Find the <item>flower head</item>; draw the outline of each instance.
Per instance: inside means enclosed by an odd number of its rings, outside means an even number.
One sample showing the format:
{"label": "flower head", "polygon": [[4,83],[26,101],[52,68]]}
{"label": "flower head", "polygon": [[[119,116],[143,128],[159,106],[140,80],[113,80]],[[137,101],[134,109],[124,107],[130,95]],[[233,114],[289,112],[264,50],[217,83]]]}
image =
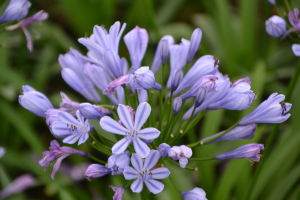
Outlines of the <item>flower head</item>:
{"label": "flower head", "polygon": [[186,158],[190,158],[192,156],[192,152],[191,148],[188,147],[184,145],[179,146],[181,147],[175,146],[173,146],[168,152],[168,156],[172,158],[174,160],[179,160],[179,163],[182,168],[185,168],[188,162],[188,159]]}
{"label": "flower head", "polygon": [[163,190],[164,186],[165,185],[160,182],[155,180],[156,179],[164,179],[168,177],[170,173],[170,171],[165,167],[161,167],[153,169],[153,168],[157,163],[160,158],[160,153],[156,150],[151,150],[149,154],[145,159],[143,162],[143,159],[137,154],[133,153],[131,159],[131,163],[133,167],[127,166],[125,167],[124,172],[124,176],[126,180],[129,180],[136,179],[131,185],[131,190],[135,193],[139,193],[142,191],[143,187],[143,182],[144,182],[151,193],[155,194],[159,193]]}
{"label": "flower head", "polygon": [[238,125],[242,126],[251,124],[256,123],[280,123],[285,121],[289,118],[291,114],[290,113],[286,114],[290,109],[292,105],[293,104],[282,102],[284,100],[285,96],[281,94],[278,95],[278,93],[274,93],[270,95],[268,99],[263,102],[249,114],[243,118],[239,121]]}
{"label": "flower head", "polygon": [[26,86],[22,86],[22,90],[23,89],[19,96],[19,101],[20,105],[29,111],[38,116],[46,118],[45,113],[45,112],[50,109],[53,109],[53,107],[51,103],[47,97],[43,94],[37,91],[31,87],[27,85]]}
{"label": "flower head", "polygon": [[203,189],[196,187],[194,189],[187,192],[183,191],[181,192],[181,196],[182,196],[184,200],[207,200],[205,191]]}
{"label": "flower head", "polygon": [[154,128],[149,128],[141,129],[143,125],[146,121],[149,116],[151,111],[151,107],[148,103],[144,102],[139,105],[136,111],[134,123],[133,124],[132,118],[128,109],[125,105],[120,104],[117,110],[119,117],[122,122],[124,126],[122,126],[117,122],[111,118],[107,116],[101,118],[100,122],[100,126],[105,130],[112,133],[125,136],[124,138],[117,142],[112,148],[112,152],[116,154],[122,153],[126,150],[130,143],[133,143],[134,148],[136,152],[139,156],[143,158],[147,157],[150,152],[150,148],[141,139],[149,140],[154,139],[158,137],[161,132]]}
{"label": "flower head", "polygon": [[125,190],[125,186],[118,187],[112,186],[114,185],[109,185],[110,189],[111,187],[112,189],[115,193],[113,197],[113,200],[122,200],[122,196]]}
{"label": "flower head", "polygon": [[278,16],[275,15],[271,17],[265,22],[266,30],[266,31],[269,35],[277,38],[284,35],[285,34],[287,30],[286,25],[286,21],[282,18]]}
{"label": "flower head", "polygon": [[31,3],[27,0],[10,0],[10,1],[3,14],[0,18],[0,24],[2,23],[9,22],[22,19],[28,14],[28,11],[31,6]]}
{"label": "flower head", "polygon": [[72,154],[75,154],[82,157],[86,157],[88,154],[84,152],[76,150],[70,147],[64,146],[62,146],[62,148],[56,140],[52,140],[49,147],[50,151],[44,151],[43,153],[44,157],[39,162],[40,165],[43,166],[47,167],[49,164],[54,165],[53,168],[53,172],[51,173],[51,177],[54,181],[54,176],[55,174],[58,170],[63,159],[67,157]]}

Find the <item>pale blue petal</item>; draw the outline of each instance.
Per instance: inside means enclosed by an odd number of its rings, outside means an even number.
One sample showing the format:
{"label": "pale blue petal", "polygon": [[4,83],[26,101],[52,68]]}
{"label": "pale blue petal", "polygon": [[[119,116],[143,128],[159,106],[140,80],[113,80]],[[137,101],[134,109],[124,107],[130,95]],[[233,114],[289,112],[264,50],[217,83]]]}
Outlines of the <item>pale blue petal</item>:
{"label": "pale blue petal", "polygon": [[160,135],[160,131],[155,128],[147,128],[143,129],[139,131],[138,132],[138,137],[143,138],[141,139],[151,140],[155,139]]}
{"label": "pale blue petal", "polygon": [[136,193],[140,193],[142,191],[143,187],[143,182],[141,178],[136,179],[133,183],[132,182],[130,189],[131,187],[132,192]]}
{"label": "pale blue petal", "polygon": [[49,128],[50,128],[50,131],[56,138],[63,139],[70,135],[70,131],[69,130],[66,123],[59,121],[54,121]]}
{"label": "pale blue petal", "polygon": [[292,47],[293,52],[295,56],[300,57],[300,44],[293,44]]}
{"label": "pale blue petal", "polygon": [[132,130],[133,130],[133,127],[132,118],[128,109],[125,105],[121,104],[120,103],[117,110],[118,114],[118,115],[121,121],[125,126],[127,129]]}
{"label": "pale blue petal", "polygon": [[138,177],[138,171],[137,171],[133,168],[129,166],[126,166],[124,169],[123,175],[124,173],[124,178],[127,180],[137,179]]}
{"label": "pale blue petal", "polygon": [[183,157],[179,159],[179,161],[180,167],[185,168],[188,163],[188,159],[185,157]]}
{"label": "pale blue petal", "polygon": [[129,130],[128,130],[122,126],[117,122],[111,118],[107,116],[103,116],[105,117],[102,117],[100,121],[100,125],[102,128],[103,129],[109,132],[111,132],[115,134],[121,135],[125,135],[125,132],[129,132]]}
{"label": "pale blue petal", "polygon": [[141,128],[144,124],[148,118],[151,112],[151,106],[146,102],[142,102],[144,103],[140,103],[136,111],[135,119],[134,128],[136,131],[140,130]]}
{"label": "pale blue petal", "polygon": [[112,153],[118,154],[122,153],[126,150],[129,145],[131,141],[126,139],[127,138],[124,138],[122,139],[115,144],[114,145],[112,148]]}
{"label": "pale blue petal", "polygon": [[63,142],[69,144],[73,144],[78,140],[80,140],[78,139],[82,136],[79,134],[73,134],[69,136],[64,139]]}
{"label": "pale blue petal", "polygon": [[89,138],[89,134],[87,133],[84,134],[83,133],[78,142],[78,146],[79,145],[83,143]]}
{"label": "pale blue petal", "polygon": [[151,170],[157,163],[160,158],[160,154],[159,151],[155,150],[151,150],[147,157],[145,158],[144,165],[143,169],[146,170]]}
{"label": "pale blue petal", "polygon": [[131,163],[134,168],[138,171],[141,171],[143,167],[143,159],[135,153],[133,153],[131,159]]}
{"label": "pale blue petal", "polygon": [[150,152],[150,149],[145,142],[138,138],[135,140],[133,140],[133,145],[136,152],[141,158],[144,158],[148,156]]}
{"label": "pale blue petal", "polygon": [[170,171],[169,172],[168,168],[164,167],[159,167],[161,168],[157,168],[153,170],[151,170],[153,180],[154,179],[164,179],[169,177]]}
{"label": "pale blue petal", "polygon": [[145,182],[145,183],[148,189],[151,193],[156,194],[160,193],[164,188],[164,184],[160,182],[153,179],[150,180],[146,181]]}
{"label": "pale blue petal", "polygon": [[84,124],[82,124],[77,120],[69,113],[67,112],[62,112],[64,111],[60,112],[59,111],[58,116],[59,120],[67,124],[78,126],[82,126]]}

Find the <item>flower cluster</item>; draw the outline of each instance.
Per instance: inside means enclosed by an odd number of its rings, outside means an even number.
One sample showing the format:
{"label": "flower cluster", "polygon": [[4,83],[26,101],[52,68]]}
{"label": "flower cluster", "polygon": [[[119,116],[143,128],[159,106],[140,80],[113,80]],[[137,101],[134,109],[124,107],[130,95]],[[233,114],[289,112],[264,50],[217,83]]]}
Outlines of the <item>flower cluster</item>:
{"label": "flower cluster", "polygon": [[[280,123],[286,121],[290,116],[288,112],[291,108],[291,104],[282,102],[285,96],[274,93],[249,114],[241,119],[228,129],[192,144],[183,144],[182,138],[197,125],[206,112],[220,109],[235,110],[245,110],[251,106],[256,97],[251,88],[251,82],[249,77],[242,78],[234,82],[230,78],[219,71],[219,60],[210,55],[201,56],[189,70],[186,64],[192,62],[198,50],[202,37],[202,32],[198,27],[193,33],[190,40],[182,39],[180,44],[176,44],[172,36],[168,35],[162,37],[158,45],[151,68],[142,65],[148,42],[148,33],[144,28],[136,27],[124,36],[124,40],[130,55],[130,66],[125,58],[120,56],[118,52],[119,42],[127,24],[116,23],[107,30],[102,26],[94,26],[93,35],[77,40],[89,50],[86,56],[71,48],[68,53],[59,56],[59,62],[62,68],[61,73],[62,77],[68,85],[90,102],[80,103],[74,102],[63,93],[60,108],[54,108],[46,96],[29,86],[24,86],[19,98],[20,104],[32,113],[45,118],[50,131],[55,138],[62,139],[62,143],[73,144],[78,141],[78,145],[87,144],[108,157],[108,161],[102,161],[87,153],[76,150],[70,147],[60,146],[57,141],[51,141],[50,150],[43,153],[45,157],[40,162],[40,166],[46,166],[50,163],[55,163],[51,178],[56,173],[62,160],[72,154],[89,158],[97,162],[86,169],[85,176],[88,180],[101,177],[108,174],[115,175],[124,175],[126,180],[134,180],[127,183],[133,193],[140,193],[143,189],[143,182],[152,194],[160,193],[164,188],[164,184],[156,179],[173,178],[168,167],[170,163],[180,166],[182,169],[197,170],[188,166],[189,161],[206,160],[202,158],[192,158],[193,153],[192,149],[198,145],[209,144],[226,140],[241,140],[253,138],[257,127],[256,123]],[[220,160],[234,158],[245,158],[251,161],[258,162],[260,158],[260,151],[264,149],[263,144],[247,144],[231,152],[213,156],[208,160]],[[181,195],[185,200],[198,199],[206,199],[206,194],[200,187],[187,192],[182,191]],[[167,61],[170,54],[170,73],[167,81],[163,79],[158,83],[155,77],[158,72],[165,78],[164,70],[168,65]],[[118,187],[110,186],[115,192],[114,199],[121,199],[126,187],[122,186]],[[270,21],[267,31],[277,36],[281,34],[281,24],[277,24],[276,35],[273,29],[274,21]],[[98,89],[111,100],[111,105],[102,104]],[[98,130],[91,125],[90,120],[96,120],[100,125]],[[160,93],[158,103],[154,97],[154,93]],[[191,105],[187,111],[184,105]],[[193,104],[185,103],[192,100]],[[159,110],[158,116],[154,114]],[[111,133],[111,137],[106,136]]]}

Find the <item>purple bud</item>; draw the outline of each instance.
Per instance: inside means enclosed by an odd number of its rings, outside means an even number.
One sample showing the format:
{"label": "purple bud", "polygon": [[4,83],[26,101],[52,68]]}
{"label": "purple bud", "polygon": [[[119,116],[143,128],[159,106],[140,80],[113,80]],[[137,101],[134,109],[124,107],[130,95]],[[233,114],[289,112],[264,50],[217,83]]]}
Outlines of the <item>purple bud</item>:
{"label": "purple bud", "polygon": [[197,28],[198,29],[195,29],[191,37],[189,50],[187,58],[187,63],[190,63],[195,55],[199,47],[202,37],[202,33],[201,29]]}
{"label": "purple bud", "polygon": [[174,99],[173,104],[173,114],[176,116],[180,110],[182,105],[182,99],[179,97],[178,97]]}
{"label": "purple bud", "polygon": [[300,45],[298,44],[293,44],[292,47],[293,52],[295,56],[300,57]]}
{"label": "purple bud", "polygon": [[113,200],[122,200],[122,196],[125,190],[125,186],[118,187],[112,186],[114,185],[109,185],[110,189],[111,187],[112,189],[115,193],[113,197]]}
{"label": "purple bud", "polygon": [[78,110],[79,104],[78,102],[75,102],[70,99],[67,95],[62,92],[60,92],[62,98],[62,102],[60,104],[60,110],[67,112],[74,116],[75,116],[76,111]]}
{"label": "purple bud", "polygon": [[168,40],[164,40],[162,41],[161,52],[161,60],[162,64],[165,64],[167,61],[168,56],[169,52],[169,49]]}
{"label": "purple bud", "polygon": [[0,147],[0,158],[2,158],[6,152],[6,149],[4,147]]}
{"label": "purple bud", "polygon": [[111,73],[114,77],[114,78],[118,78],[122,76],[123,74],[123,70],[121,60],[118,54],[114,51],[110,49],[109,49],[105,51],[104,58],[106,65],[107,68]]}
{"label": "purple bud", "polygon": [[132,88],[139,90],[140,89],[146,89],[144,90],[154,89],[158,90],[162,88],[161,87],[160,84],[156,83],[155,79],[154,74],[150,69],[149,71],[149,67],[140,67],[139,69],[134,72],[134,74],[130,74],[129,77],[129,82]]}
{"label": "purple bud", "polygon": [[235,158],[235,159],[246,158],[249,160],[256,162],[259,162],[261,155],[259,154],[261,150],[264,150],[264,145],[262,144],[251,143],[240,147],[231,152],[226,153],[217,155],[216,158],[218,160],[230,159]]}
{"label": "purple bud", "polygon": [[286,21],[282,18],[278,16],[275,15],[271,17],[265,22],[266,27],[266,31],[269,35],[277,38],[285,34],[287,30],[286,27]]}
{"label": "purple bud", "polygon": [[[238,126],[224,135],[216,139],[211,142],[207,143],[208,144],[214,143],[219,141],[230,140],[238,140],[251,139],[254,137],[257,127],[255,124],[250,124],[252,125],[242,126]],[[201,140],[204,141],[205,141],[209,139],[219,135],[223,133],[224,131],[221,132],[211,136],[204,139]]]}
{"label": "purple bud", "polygon": [[183,77],[183,73],[182,69],[179,68],[178,67],[172,75],[171,82],[171,91],[174,92],[178,87]]}
{"label": "purple bud", "polygon": [[99,119],[106,115],[100,111],[102,110],[100,109],[104,109],[96,105],[93,105],[89,103],[82,103],[80,104],[79,105],[79,110],[82,116],[88,119]]}
{"label": "purple bud", "polygon": [[89,166],[86,171],[84,175],[85,175],[85,176],[90,182],[91,178],[98,178],[103,176],[112,172],[112,170],[102,165],[98,164],[93,164]]}
{"label": "purple bud", "polygon": [[53,107],[51,103],[47,97],[43,94],[33,89],[32,87],[28,86],[23,86],[23,90],[19,96],[19,101],[20,105],[29,111],[38,116],[45,118],[45,112],[50,109],[53,109]]}
{"label": "purple bud", "polygon": [[29,188],[36,185],[36,181],[35,179],[32,175],[28,174],[23,174],[17,178],[7,186],[0,192],[0,199],[5,199],[9,196],[20,193],[28,188]]}
{"label": "purple bud", "polygon": [[194,107],[196,107],[196,108],[200,106],[205,100],[207,95],[207,90],[208,89],[201,87],[198,92],[194,103]]}
{"label": "purple bud", "polygon": [[11,0],[5,10],[3,14],[0,18],[0,24],[7,22],[9,22],[22,19],[28,14],[28,11],[31,6],[31,3],[27,0]]}
{"label": "purple bud", "polygon": [[290,23],[296,31],[300,34],[300,21],[299,14],[299,10],[298,8],[294,8],[294,9],[295,10],[288,13],[288,18]]}
{"label": "purple bud", "polygon": [[164,158],[168,156],[168,152],[171,147],[169,147],[171,146],[165,143],[161,143],[158,148],[158,150],[160,153],[160,158]]}
{"label": "purple bud", "polygon": [[130,83],[129,82],[129,75],[125,75],[123,76],[122,76],[116,79],[109,84],[103,92],[103,94],[108,95],[112,95],[113,93],[117,88],[118,87],[124,84]]}
{"label": "purple bud", "polygon": [[181,196],[182,196],[184,200],[207,200],[205,191],[203,189],[196,187],[194,189],[187,192],[183,191],[181,192]]}
{"label": "purple bud", "polygon": [[268,0],[268,2],[272,5],[276,5],[276,4],[275,0]]}

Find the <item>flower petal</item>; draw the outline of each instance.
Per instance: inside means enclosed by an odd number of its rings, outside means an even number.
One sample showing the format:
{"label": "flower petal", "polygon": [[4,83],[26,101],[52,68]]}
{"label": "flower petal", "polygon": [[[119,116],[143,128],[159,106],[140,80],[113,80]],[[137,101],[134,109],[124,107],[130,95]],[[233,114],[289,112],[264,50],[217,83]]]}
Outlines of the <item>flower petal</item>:
{"label": "flower petal", "polygon": [[129,166],[127,166],[124,168],[124,172],[123,173],[126,180],[128,180],[137,179],[138,177],[138,171],[137,171],[133,168]]}
{"label": "flower petal", "polygon": [[133,128],[132,118],[128,109],[125,105],[121,104],[119,104],[118,109],[117,108],[118,115],[121,121],[125,126],[127,128],[130,130],[134,129]]}
{"label": "flower petal", "polygon": [[134,168],[138,171],[141,171],[143,167],[143,159],[140,157],[135,153],[133,153],[131,159],[131,163]]}
{"label": "flower petal", "polygon": [[143,169],[146,170],[151,170],[157,163],[160,158],[160,154],[159,151],[155,150],[151,150],[148,156],[145,158],[144,165]]}
{"label": "flower petal", "polygon": [[144,182],[151,193],[156,194],[160,193],[164,188],[164,184],[160,182],[153,179],[149,180]]}
{"label": "flower petal", "polygon": [[138,132],[138,136],[143,139],[150,140],[155,139],[160,135],[160,131],[155,128],[147,128],[143,129]]}
{"label": "flower petal", "polygon": [[183,157],[179,159],[179,163],[181,168],[185,168],[188,163],[188,161],[187,157]]}
{"label": "flower petal", "polygon": [[154,179],[164,179],[169,177],[170,171],[169,172],[168,168],[164,167],[159,167],[161,168],[157,168],[153,170],[151,170],[153,180]]}
{"label": "flower petal", "polygon": [[127,129],[122,126],[117,122],[111,118],[107,116],[103,116],[105,117],[102,117],[100,121],[100,125],[102,128],[103,129],[109,132],[111,132],[115,134],[121,135],[125,135],[125,132],[130,132]]}
{"label": "flower petal", "polygon": [[85,142],[89,137],[88,131],[87,133],[81,135],[80,140],[79,138],[78,145],[79,145]]}
{"label": "flower petal", "polygon": [[140,193],[142,191],[143,187],[143,182],[141,178],[136,179],[133,183],[132,182],[130,189],[131,187],[132,192],[136,193]]}
{"label": "flower petal", "polygon": [[81,134],[73,134],[67,137],[63,140],[63,143],[72,144],[74,144],[78,139],[79,141],[79,139],[81,136]]}
{"label": "flower petal", "polygon": [[150,152],[150,148],[148,147],[146,143],[139,138],[137,136],[136,140],[133,140],[133,145],[136,152],[141,158],[144,158],[148,156]]}
{"label": "flower petal", "polygon": [[130,140],[128,140],[125,138],[122,139],[116,143],[114,145],[112,148],[112,153],[118,154],[122,153],[126,150],[130,143]]}
{"label": "flower petal", "polygon": [[67,123],[77,126],[82,126],[82,124],[73,117],[70,113],[66,112],[59,112],[58,115],[59,120],[65,123]]}
{"label": "flower petal", "polygon": [[141,128],[148,118],[151,112],[151,106],[146,102],[142,102],[144,103],[140,103],[136,111],[134,127],[134,129],[138,131],[138,130],[142,129]]}
{"label": "flower petal", "polygon": [[70,135],[70,132],[68,128],[66,123],[59,121],[54,121],[49,128],[51,133],[53,134],[53,136],[57,137],[55,138],[63,139]]}

